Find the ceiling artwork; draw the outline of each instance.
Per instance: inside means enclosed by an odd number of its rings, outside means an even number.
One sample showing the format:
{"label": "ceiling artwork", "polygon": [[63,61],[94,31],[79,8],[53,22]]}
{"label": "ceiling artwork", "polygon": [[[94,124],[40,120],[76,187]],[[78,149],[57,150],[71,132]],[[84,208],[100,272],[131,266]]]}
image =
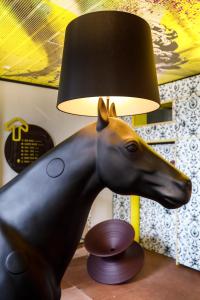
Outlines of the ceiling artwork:
{"label": "ceiling artwork", "polygon": [[129,12],[143,17],[150,24],[152,32],[156,65],[159,84],[168,82],[200,73],[200,0],[158,0],[28,0],[0,0],[0,78],[5,79],[42,85],[58,88],[65,29],[67,24],[77,16],[90,12],[102,10],[117,10]]}

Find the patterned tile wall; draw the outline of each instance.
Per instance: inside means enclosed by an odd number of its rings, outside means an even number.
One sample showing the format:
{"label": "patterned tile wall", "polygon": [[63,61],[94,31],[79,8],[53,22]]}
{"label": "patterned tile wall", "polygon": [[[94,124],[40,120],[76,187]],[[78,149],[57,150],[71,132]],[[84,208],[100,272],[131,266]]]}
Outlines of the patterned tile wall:
{"label": "patterned tile wall", "polygon": [[[142,246],[147,249],[152,250],[158,253],[163,254],[175,258],[177,250],[176,247],[176,237],[174,234],[176,231],[176,211],[167,209],[162,206],[156,202],[142,197],[140,199],[140,241]],[[175,161],[176,149],[175,143],[173,144],[164,143],[152,146],[154,150],[161,154],[164,158],[170,161]]]}
{"label": "patterned tile wall", "polygon": [[[119,219],[124,220],[130,223],[131,221],[131,211],[130,200],[130,196],[124,196],[113,193],[113,218],[115,219]],[[122,117],[123,120],[128,123],[131,128],[132,126],[132,118],[128,116],[126,117]]]}
{"label": "patterned tile wall", "polygon": [[[170,83],[160,86],[160,91],[161,101],[173,100],[173,122],[162,124],[153,124],[137,128],[136,131],[147,141],[153,141],[175,140],[175,144],[161,144],[155,146],[156,151],[160,152],[167,160],[175,160],[176,166],[190,177],[193,185],[192,196],[189,203],[181,208],[173,211],[162,208],[159,204],[147,199],[141,199],[140,210],[141,218],[140,222],[141,238],[141,242],[145,248],[176,258],[179,263],[200,270],[200,74],[189,78]],[[130,206],[129,197],[126,197],[123,203],[123,197],[115,194],[113,197],[113,214],[114,218],[122,218],[130,222]],[[131,126],[131,118],[126,117],[125,119]]]}
{"label": "patterned tile wall", "polygon": [[124,196],[116,194],[113,194],[113,218],[115,219],[119,219],[124,220],[130,223],[131,220],[130,215],[131,211],[130,206],[130,196]]}

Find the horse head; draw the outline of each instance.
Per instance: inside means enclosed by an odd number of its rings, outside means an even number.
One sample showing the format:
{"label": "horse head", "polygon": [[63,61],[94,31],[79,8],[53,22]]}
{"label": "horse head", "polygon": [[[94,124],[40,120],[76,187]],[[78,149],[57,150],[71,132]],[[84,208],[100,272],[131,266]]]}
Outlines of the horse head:
{"label": "horse head", "polygon": [[97,169],[98,175],[102,183],[114,192],[123,195],[136,195],[148,198],[157,201],[165,207],[171,209],[180,207],[189,201],[191,194],[191,182],[189,178],[177,169],[158,154],[139,137],[136,132],[129,127],[126,123],[116,117],[115,107],[112,103],[110,112],[108,112],[103,100],[99,100],[98,109],[98,113],[97,130],[98,134],[97,141]]}

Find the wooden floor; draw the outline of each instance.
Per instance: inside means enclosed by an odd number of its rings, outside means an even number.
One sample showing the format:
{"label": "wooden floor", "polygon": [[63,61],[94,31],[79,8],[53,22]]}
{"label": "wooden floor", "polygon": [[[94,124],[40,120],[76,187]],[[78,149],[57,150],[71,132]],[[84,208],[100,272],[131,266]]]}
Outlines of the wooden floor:
{"label": "wooden floor", "polygon": [[200,300],[200,272],[191,269],[183,266],[176,266],[174,260],[157,254],[146,251],[145,254],[145,264],[142,271],[134,279],[127,283],[120,285],[105,285],[97,283],[91,279],[87,273],[86,264],[87,256],[76,258],[74,258],[63,279],[62,287],[64,291],[79,291],[73,298],[72,296],[68,297],[66,292],[66,298],[63,292],[63,300],[74,300],[72,299],[81,300],[85,299],[102,300],[109,300],[113,299],[118,300]]}

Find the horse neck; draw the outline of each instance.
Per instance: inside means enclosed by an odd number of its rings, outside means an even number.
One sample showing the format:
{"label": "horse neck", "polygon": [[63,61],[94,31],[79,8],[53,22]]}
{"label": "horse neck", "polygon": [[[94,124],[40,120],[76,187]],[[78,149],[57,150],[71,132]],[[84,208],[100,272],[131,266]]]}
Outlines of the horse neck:
{"label": "horse neck", "polygon": [[[60,280],[79,243],[89,211],[93,201],[99,192],[103,187],[99,181],[96,172],[96,132],[94,126],[89,126],[55,148],[26,171],[18,176],[0,191],[0,199],[2,199],[0,204],[1,218],[7,223],[19,232],[21,236],[38,250],[53,268],[58,280]],[[46,171],[49,162],[58,157],[65,165],[63,173],[59,176],[53,178],[48,176]]]}

